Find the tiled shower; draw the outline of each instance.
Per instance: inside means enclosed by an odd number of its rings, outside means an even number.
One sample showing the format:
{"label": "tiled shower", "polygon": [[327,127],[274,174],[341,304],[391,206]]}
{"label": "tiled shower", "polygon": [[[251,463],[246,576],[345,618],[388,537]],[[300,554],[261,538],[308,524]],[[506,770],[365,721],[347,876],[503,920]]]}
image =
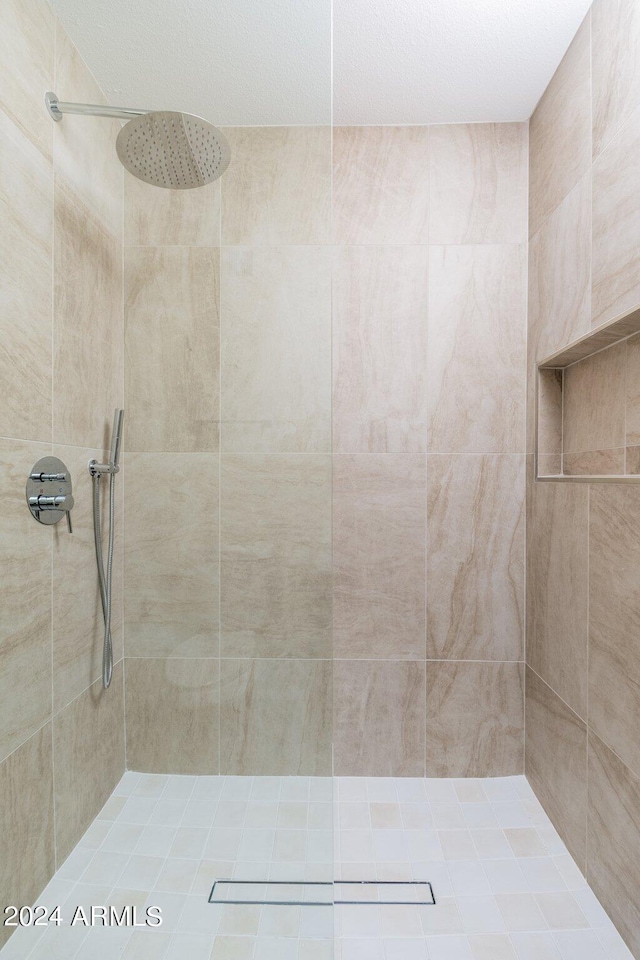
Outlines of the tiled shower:
{"label": "tiled shower", "polygon": [[[47,89],[72,102],[108,102],[70,36],[46,0],[6,0],[0,15],[0,60],[6,67],[0,102],[0,381],[6,386],[0,412],[0,823],[0,904],[160,904],[166,921],[157,929],[2,928],[3,957],[247,960],[609,960],[640,955],[640,783],[637,630],[640,617],[638,523],[635,340],[623,338],[564,372],[559,460],[542,480],[537,365],[623,316],[638,331],[640,17],[635,0],[595,0],[529,121],[398,125],[311,124],[220,125],[231,147],[231,164],[219,180],[194,190],[160,190],[124,172],[114,152],[118,121],[69,115],[54,125],[42,105]],[[113,598],[114,679],[102,689],[102,612],[95,566],[88,460],[106,458],[114,408],[125,408],[124,450],[118,483]],[[73,531],[34,524],[23,499],[30,465],[50,453],[67,463],[74,481]],[[223,880],[238,882],[251,904],[207,902],[213,886]],[[332,886],[327,906],[302,906],[316,884]],[[428,882],[436,903],[421,902]]]}

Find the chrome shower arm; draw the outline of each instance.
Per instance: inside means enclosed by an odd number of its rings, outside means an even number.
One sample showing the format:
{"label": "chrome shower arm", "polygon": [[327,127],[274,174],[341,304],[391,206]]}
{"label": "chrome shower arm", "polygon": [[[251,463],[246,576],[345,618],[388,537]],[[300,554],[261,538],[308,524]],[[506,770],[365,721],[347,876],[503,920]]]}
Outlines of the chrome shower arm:
{"label": "chrome shower arm", "polygon": [[50,116],[56,121],[62,120],[64,114],[72,114],[86,116],[94,116],[108,118],[116,118],[126,120],[152,112],[150,110],[104,105],[67,102],[59,101],[54,92],[47,92],[45,96],[45,103]]}

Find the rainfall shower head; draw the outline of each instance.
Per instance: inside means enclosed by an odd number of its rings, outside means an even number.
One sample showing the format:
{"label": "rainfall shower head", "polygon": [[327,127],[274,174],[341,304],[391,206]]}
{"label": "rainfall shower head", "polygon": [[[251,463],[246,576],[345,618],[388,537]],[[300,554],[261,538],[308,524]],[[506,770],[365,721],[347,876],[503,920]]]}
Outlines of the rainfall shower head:
{"label": "rainfall shower head", "polygon": [[148,183],[165,188],[184,189],[202,186],[219,178],[229,164],[230,153],[227,141],[218,129],[204,119],[189,114],[165,111],[148,113],[130,120],[119,133],[116,142],[117,154],[123,165],[135,176]]}
{"label": "rainfall shower head", "polygon": [[65,113],[117,118],[128,120],[117,136],[116,149],[120,162],[137,178],[153,185],[169,189],[186,189],[202,186],[219,178],[227,168],[230,158],[230,147],[221,131],[204,119],[186,113],[167,111],[158,112],[127,108],[61,102],[50,91],[45,98],[47,109],[54,120],[60,121]]}

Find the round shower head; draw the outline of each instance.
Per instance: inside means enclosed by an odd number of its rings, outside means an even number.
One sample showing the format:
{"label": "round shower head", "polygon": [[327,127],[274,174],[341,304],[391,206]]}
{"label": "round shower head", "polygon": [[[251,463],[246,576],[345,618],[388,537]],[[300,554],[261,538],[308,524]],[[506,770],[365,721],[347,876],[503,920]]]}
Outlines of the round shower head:
{"label": "round shower head", "polygon": [[139,179],[156,186],[171,189],[184,189],[202,186],[219,178],[227,168],[230,158],[230,148],[222,132],[202,118],[180,112],[164,111],[142,114],[127,122],[118,134],[116,145],[118,157],[127,170]]}

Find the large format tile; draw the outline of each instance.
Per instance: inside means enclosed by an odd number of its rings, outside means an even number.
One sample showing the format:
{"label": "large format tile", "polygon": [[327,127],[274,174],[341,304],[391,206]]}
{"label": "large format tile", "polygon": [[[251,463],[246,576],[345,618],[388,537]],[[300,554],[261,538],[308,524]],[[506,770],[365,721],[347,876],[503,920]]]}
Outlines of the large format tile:
{"label": "large format tile", "polygon": [[124,241],[126,245],[157,245],[218,246],[220,242],[220,179],[197,189],[158,189],[155,185],[147,184],[125,171],[124,194]]}
{"label": "large format tile", "polygon": [[590,495],[589,559],[589,724],[595,732],[636,774],[640,776],[640,543],[638,539],[640,520],[640,488],[630,485],[593,485]]}
{"label": "large format tile", "polygon": [[528,325],[527,348],[528,385],[527,400],[527,451],[533,453],[535,433],[535,391],[536,363],[546,358],[571,342],[589,332],[591,328],[591,171],[589,170],[544,222],[529,244],[528,285]]}
{"label": "large format tile", "polygon": [[581,718],[587,719],[588,581],[588,529],[589,516],[588,489],[584,484],[530,482],[528,493],[527,555],[527,662]]}
{"label": "large format tile", "polygon": [[[99,117],[67,115],[58,123],[51,121],[54,128],[55,172],[70,186],[106,229],[121,243],[123,235],[123,169],[116,152],[116,139],[121,127],[121,121]],[[61,101],[105,104],[105,97],[69,37],[58,22],[56,29],[56,93]]]}
{"label": "large format tile", "polygon": [[0,381],[11,386],[4,391],[0,414],[0,435],[32,439],[51,439],[51,403],[52,354],[51,345],[52,313],[53,214],[51,166],[33,145],[0,114],[0,203],[3,212],[0,239]]}
{"label": "large format tile", "polygon": [[227,128],[223,131],[230,141],[231,163],[221,182],[222,192],[222,240],[225,245],[326,244],[330,238],[331,161],[331,130],[329,126],[291,127],[261,127]]}
{"label": "large format tile", "polygon": [[592,7],[592,78],[593,100],[593,156],[597,156],[640,103],[640,9],[634,0],[596,0]]}
{"label": "large format tile", "polygon": [[[538,380],[538,430],[537,447],[539,466],[539,472],[541,458],[554,458],[558,463],[557,472],[561,472],[560,462],[562,454],[563,426],[562,422],[563,408],[563,371],[551,368],[537,370]],[[535,368],[533,373],[534,379],[536,375]]]}
{"label": "large format tile", "polygon": [[215,659],[127,658],[125,662],[126,755],[128,767],[133,770],[160,773],[211,775],[218,772],[219,716],[219,661]]}
{"label": "large format tile", "polygon": [[47,720],[51,713],[51,553],[52,529],[35,521],[30,514],[25,501],[25,483],[30,470],[36,460],[52,452],[47,445],[0,439],[1,514],[0,527],[0,607],[2,614],[0,621],[0,759],[14,750]]}
{"label": "large format tile", "polygon": [[56,179],[54,204],[55,220],[54,264],[54,360],[53,437],[56,442],[94,448],[107,443],[114,408],[122,406],[123,353],[122,344],[122,246],[101,225],[85,206],[60,182]]}
{"label": "large format tile", "polygon": [[592,324],[601,324],[636,307],[640,301],[640,254],[638,250],[637,238],[640,231],[640,202],[637,186],[640,175],[640,106],[596,160],[593,167],[593,207]]}
{"label": "large format tile", "polygon": [[591,735],[589,739],[588,867],[587,876],[590,885],[620,931],[635,956],[640,955],[640,904],[637,897],[640,886],[640,781],[598,737]]}
{"label": "large format tile", "polygon": [[[125,455],[124,478],[126,484],[125,611],[128,657],[213,657],[218,655],[218,466],[218,455],[207,453],[179,454],[134,453]],[[158,512],[160,503],[171,503],[163,517]],[[202,495],[194,499],[194,490],[202,490]]]}
{"label": "large format tile", "polygon": [[419,453],[424,451],[426,440],[426,341],[428,252],[426,247],[360,247],[337,248],[334,255],[333,292],[333,441],[335,453]]}
{"label": "large format tile", "polygon": [[529,126],[530,156],[529,181],[529,235],[533,236],[544,221],[572,189],[591,164],[591,81],[590,16],[587,15],[532,115]]}
{"label": "large format tile", "polygon": [[623,447],[625,443],[625,381],[626,343],[622,342],[566,368],[564,376],[563,409],[563,452],[583,452]]}
{"label": "large format tile", "polygon": [[65,860],[88,826],[97,815],[124,771],[125,761],[122,661],[114,667],[112,682],[108,690],[104,690],[101,678],[55,716],[53,724],[53,744],[55,763],[56,856],[58,866]]}
{"label": "large format tile", "polygon": [[523,702],[524,664],[515,662],[508,663],[428,661],[427,666],[426,772],[428,777],[446,777],[505,776],[522,772],[524,764],[524,706]]}
{"label": "large format tile", "polygon": [[[0,765],[0,899],[4,907],[10,904],[19,906],[32,904],[54,872],[54,823],[52,745],[51,727],[48,723]],[[0,947],[11,933],[9,928],[0,926]]]}
{"label": "large format tile", "polygon": [[364,776],[387,777],[395,776],[424,777],[425,727],[425,661],[397,661],[335,660],[334,666],[334,775],[354,777]]}
{"label": "large format tile", "polygon": [[429,348],[427,371],[428,395],[428,451],[436,453],[524,453],[524,430],[526,317],[525,313],[526,267],[524,246],[486,246],[430,247],[428,328]]}
{"label": "large format tile", "polygon": [[12,120],[50,160],[52,154],[53,132],[54,123],[44,108],[44,92],[53,88],[55,63],[55,18],[48,3],[29,0],[3,0],[0,21],[0,74],[1,82],[0,107]]}
{"label": "large format tile", "polygon": [[221,338],[221,365],[222,449],[227,452],[324,452],[330,449],[331,391],[331,256],[329,248],[316,246],[270,248],[224,248],[221,271],[223,314]]}
{"label": "large format tile", "polygon": [[625,398],[625,444],[635,446],[640,444],[640,334],[627,340],[626,347]]}
{"label": "large format tile", "polygon": [[[106,458],[106,450],[54,446],[53,453],[63,461],[70,470],[73,482],[74,507],[72,512],[73,534],[69,536],[64,518],[53,530],[53,707],[56,712],[74,699],[102,675],[104,625],[95,555],[92,498],[92,480],[86,465],[92,457],[102,463]],[[122,639],[123,509],[124,503],[121,473],[116,479],[115,534],[113,570],[111,630],[115,662],[122,658]],[[108,477],[101,481],[103,552],[106,556],[108,533]]]}
{"label": "large format tile", "polygon": [[556,208],[529,243],[529,334],[534,346],[533,359],[540,361],[590,331],[591,323],[590,303],[591,235],[591,176],[586,174]]}
{"label": "large format tile", "polygon": [[437,125],[430,128],[429,148],[430,162],[429,243],[438,244],[526,243],[527,238],[527,206],[528,150],[527,123],[475,123]]}
{"label": "large format tile", "polygon": [[224,455],[222,461],[221,486],[221,650],[225,657],[331,657],[331,464],[329,456],[265,455]]}
{"label": "large format tile", "polygon": [[482,457],[430,455],[428,459],[427,656],[434,659],[519,660],[523,657],[525,460],[523,456],[486,456]]}
{"label": "large format tile", "polygon": [[580,453],[565,453],[563,457],[563,472],[567,475],[620,475],[625,473],[625,447],[618,447]]}
{"label": "large format tile", "polygon": [[333,544],[334,616],[333,623],[334,655],[339,658],[384,658],[417,660],[425,657],[425,523],[426,467],[424,456],[353,455],[335,457],[333,465]]}
{"label": "large format tile", "polygon": [[361,126],[357,127],[335,127],[333,133],[333,208],[334,242],[347,244],[428,244],[429,160],[428,148],[429,126]]}
{"label": "large format tile", "polygon": [[584,872],[586,868],[587,761],[587,726],[531,669],[527,669],[525,723],[526,734],[525,771],[531,785],[579,867]]}
{"label": "large format tile", "polygon": [[221,773],[229,775],[280,776],[331,776],[331,743],[332,663],[326,660],[229,660],[221,660],[220,725]]}
{"label": "large format tile", "polygon": [[125,249],[125,392],[127,449],[132,451],[183,452],[216,452],[218,448],[219,391],[218,386],[219,347],[219,251],[212,248],[129,248]]}

